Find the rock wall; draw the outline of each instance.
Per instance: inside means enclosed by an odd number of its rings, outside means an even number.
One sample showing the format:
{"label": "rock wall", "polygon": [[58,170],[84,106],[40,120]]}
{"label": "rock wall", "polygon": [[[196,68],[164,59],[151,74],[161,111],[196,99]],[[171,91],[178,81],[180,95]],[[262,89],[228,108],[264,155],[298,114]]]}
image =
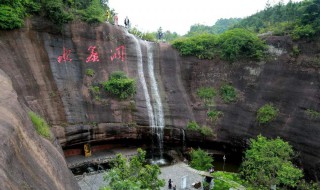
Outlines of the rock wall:
{"label": "rock wall", "polygon": [[1,140],[0,144],[1,148],[0,159],[0,189],[50,189],[54,190],[73,189],[78,189],[78,185],[72,175],[65,162],[62,150],[57,142],[53,143],[38,136],[35,131],[30,120],[28,118],[26,110],[28,110],[24,104],[19,102],[18,100],[16,91],[13,89],[11,79],[0,69],[0,98],[0,126],[1,130],[0,135]]}
{"label": "rock wall", "polygon": [[[261,62],[243,61],[230,64],[217,59],[213,60],[199,60],[193,57],[181,57],[169,44],[146,42],[131,35],[122,27],[108,24],[90,25],[79,22],[74,22],[59,28],[42,19],[34,18],[28,21],[25,28],[8,32],[0,31],[0,68],[9,76],[18,95],[18,100],[34,111],[45,117],[53,126],[53,131],[64,148],[82,144],[89,141],[94,142],[127,139],[140,139],[149,138],[149,121],[147,99],[142,81],[146,84],[148,93],[151,98],[150,105],[154,104],[153,94],[150,88],[151,78],[148,68],[148,51],[153,53],[154,72],[162,102],[166,129],[164,138],[166,142],[178,142],[188,121],[195,120],[201,125],[206,125],[214,129],[216,136],[204,138],[200,135],[186,131],[188,142],[206,142],[207,147],[221,142],[236,151],[242,151],[247,145],[248,139],[260,134],[270,137],[280,136],[291,143],[301,154],[302,165],[306,168],[311,176],[319,176],[320,165],[319,138],[319,119],[310,119],[306,113],[307,108],[319,111],[319,58],[320,48],[319,41],[293,43],[289,37],[267,37],[271,54],[270,59]],[[229,82],[237,89],[239,97],[236,103],[224,104],[218,96],[215,100],[215,108],[223,112],[223,117],[214,125],[207,117],[207,109],[196,95],[197,89],[202,86],[211,86],[217,88]],[[119,70],[124,71],[127,75],[137,80],[137,94],[129,100],[121,101],[111,97],[102,88],[98,97],[90,90],[93,85],[101,87],[101,82],[106,81],[111,73]],[[279,116],[268,126],[259,126],[255,119],[257,109],[266,103],[273,103],[280,111]],[[300,49],[300,55],[292,56],[294,44]],[[95,73],[94,77],[86,76],[86,69],[93,69]],[[143,79],[140,78],[143,70]]]}
{"label": "rock wall", "polygon": [[[319,126],[320,118],[311,118],[307,113],[308,109],[320,111],[320,45],[319,41],[307,42],[292,42],[289,37],[276,37],[270,36],[266,40],[269,45],[270,56],[266,61],[254,62],[249,60],[240,62],[236,62],[232,64],[223,62],[219,60],[201,62],[187,58],[183,59],[186,63],[183,67],[184,78],[187,91],[193,104],[193,110],[198,122],[205,124],[210,125],[210,121],[207,120],[205,114],[207,110],[196,96],[196,89],[200,86],[211,86],[217,89],[224,84],[230,84],[236,88],[239,96],[238,100],[234,103],[227,104],[222,101],[220,97],[215,98],[216,109],[223,112],[223,116],[218,122],[215,127],[217,137],[212,141],[219,142],[226,142],[238,148],[240,151],[247,147],[249,138],[253,138],[260,134],[269,137],[274,138],[278,136],[287,141],[292,145],[295,150],[299,152],[301,164],[305,169],[308,176],[319,176],[320,172],[320,144],[319,140],[320,130]],[[256,119],[257,110],[266,103],[271,103],[280,110],[276,119],[270,123],[265,125],[259,125]],[[293,49],[294,45],[298,48],[300,52],[297,56],[293,56]]]}

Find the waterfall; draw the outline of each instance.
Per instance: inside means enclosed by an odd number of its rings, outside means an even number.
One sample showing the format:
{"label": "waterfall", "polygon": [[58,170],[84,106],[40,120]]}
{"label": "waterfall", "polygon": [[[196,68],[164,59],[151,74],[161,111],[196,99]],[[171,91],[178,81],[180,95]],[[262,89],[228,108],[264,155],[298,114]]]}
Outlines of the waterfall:
{"label": "waterfall", "polygon": [[146,101],[147,113],[148,111],[149,124],[151,128],[153,137],[157,136],[157,140],[159,149],[160,159],[158,160],[154,160],[154,163],[158,164],[162,164],[165,162],[163,158],[163,129],[165,124],[162,104],[158,87],[154,72],[153,51],[152,47],[151,47],[149,42],[144,42],[147,49],[147,54],[148,74],[150,81],[150,90],[151,96],[150,96],[147,85],[144,71],[141,47],[139,40],[131,34],[127,34],[131,36],[134,41],[136,47],[137,61],[138,75]]}
{"label": "waterfall", "polygon": [[143,90],[146,101],[147,113],[148,111],[149,124],[152,128],[155,126],[153,110],[151,103],[150,97],[147,86],[144,74],[143,66],[142,57],[141,47],[139,42],[132,34],[128,34],[131,35],[133,40],[134,40],[136,46],[137,60],[138,74],[140,82],[142,85]]}
{"label": "waterfall", "polygon": [[160,155],[160,160],[164,159],[163,158],[163,137],[164,119],[163,109],[161,100],[156,79],[155,80],[154,68],[153,55],[153,51],[152,47],[149,42],[146,42],[147,51],[148,63],[148,73],[150,80],[151,92],[153,103],[153,108],[154,114],[153,112],[154,120],[153,118],[155,125],[150,127],[152,127],[152,133],[156,135],[157,137],[158,144]]}
{"label": "waterfall", "polygon": [[185,130],[184,129],[180,129],[182,132],[182,150],[184,151],[186,146],[185,135]]}

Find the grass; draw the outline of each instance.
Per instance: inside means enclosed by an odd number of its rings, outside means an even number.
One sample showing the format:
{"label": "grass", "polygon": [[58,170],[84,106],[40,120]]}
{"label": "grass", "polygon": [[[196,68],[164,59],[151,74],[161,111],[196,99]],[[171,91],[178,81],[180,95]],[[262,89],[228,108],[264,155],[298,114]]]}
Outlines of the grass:
{"label": "grass", "polygon": [[[213,189],[216,190],[220,190],[234,188],[239,188],[244,187],[242,186],[246,184],[242,179],[241,181],[239,174],[235,173],[218,171],[213,173],[214,179],[214,184],[215,184]],[[251,188],[245,187],[247,190],[251,190]]]}
{"label": "grass", "polygon": [[48,139],[52,138],[51,137],[51,132],[49,126],[45,120],[41,117],[35,113],[31,111],[27,113],[28,114],[36,130],[39,135]]}

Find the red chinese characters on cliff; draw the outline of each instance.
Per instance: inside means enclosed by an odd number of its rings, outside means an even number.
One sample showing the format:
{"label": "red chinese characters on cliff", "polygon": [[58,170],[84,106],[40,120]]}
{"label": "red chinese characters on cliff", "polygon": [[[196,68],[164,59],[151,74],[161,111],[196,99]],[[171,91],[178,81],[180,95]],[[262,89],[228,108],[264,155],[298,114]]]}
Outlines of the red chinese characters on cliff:
{"label": "red chinese characters on cliff", "polygon": [[90,55],[87,57],[86,62],[86,63],[91,62],[99,62],[99,57],[97,52],[95,51],[96,47],[97,46],[91,46],[87,49],[90,51]]}
{"label": "red chinese characters on cliff", "polygon": [[57,59],[58,63],[65,62],[65,64],[68,60],[68,62],[72,62],[72,59],[69,57],[71,53],[71,51],[69,48],[67,51],[65,47],[63,47],[63,54],[59,56],[58,57]]}
{"label": "red chinese characters on cliff", "polygon": [[[115,51],[111,50],[110,49],[111,53],[110,58],[111,62],[113,62],[117,60],[124,62],[125,62],[126,53],[124,44],[116,48]],[[99,57],[96,46],[89,46],[88,50],[90,53],[90,54],[86,59],[86,63],[93,62],[100,62]],[[59,56],[58,56],[57,60],[59,64],[60,63],[72,62],[72,60],[70,57],[71,53],[71,49],[66,49],[64,46],[63,48],[63,54]]]}
{"label": "red chinese characters on cliff", "polygon": [[[122,61],[123,63],[125,60],[125,47],[126,46],[122,45],[116,48],[116,52],[111,55],[110,58],[112,62],[114,59],[118,59]],[[111,52],[112,54],[112,49]]]}

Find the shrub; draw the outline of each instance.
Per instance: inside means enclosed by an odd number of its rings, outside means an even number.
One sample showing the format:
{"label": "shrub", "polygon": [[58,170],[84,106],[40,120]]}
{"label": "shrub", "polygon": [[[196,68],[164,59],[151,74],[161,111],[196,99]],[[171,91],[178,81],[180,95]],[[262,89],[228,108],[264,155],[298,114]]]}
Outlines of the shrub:
{"label": "shrub", "polygon": [[136,84],[134,79],[127,78],[125,75],[120,72],[116,72],[112,74],[111,75],[108,81],[102,83],[102,84],[106,91],[110,92],[113,95],[121,99],[121,100],[126,99],[135,94],[136,92]]}
{"label": "shrub", "polygon": [[222,100],[226,103],[228,103],[236,101],[237,95],[236,91],[234,87],[230,85],[224,85],[220,87],[220,93]]}
{"label": "shrub", "polygon": [[200,129],[200,133],[204,136],[212,136],[213,135],[213,131],[210,127],[206,126],[202,126]]}
{"label": "shrub", "polygon": [[38,134],[48,139],[52,138],[51,137],[51,132],[49,126],[45,120],[35,113],[31,111],[29,112],[28,113],[28,114]]}
{"label": "shrub", "polygon": [[82,19],[87,22],[89,23],[102,22],[105,20],[105,12],[103,8],[102,8],[99,0],[93,0],[88,8],[81,12],[82,14]]}
{"label": "shrub", "polygon": [[43,11],[46,17],[50,20],[56,24],[62,25],[62,24],[72,20],[72,15],[64,10],[64,6],[62,0],[45,0],[43,3]]}
{"label": "shrub", "polygon": [[215,110],[211,110],[207,112],[207,116],[211,119],[210,120],[214,122],[218,120],[217,119],[223,115],[224,114],[220,111]]}
{"label": "shrub", "polygon": [[315,119],[320,118],[320,112],[310,109],[308,109],[307,108],[306,113],[309,117],[311,119]]}
{"label": "shrub", "polygon": [[22,26],[23,26],[24,21],[23,20],[24,16],[23,11],[21,7],[13,7],[6,5],[0,5],[0,29],[12,29],[19,28]]}
{"label": "shrub", "polygon": [[190,154],[191,158],[190,166],[198,170],[207,171],[212,167],[213,158],[212,157],[208,155],[208,153],[203,150],[199,148],[196,150],[192,150]]}
{"label": "shrub", "polygon": [[197,92],[198,97],[204,100],[208,100],[211,99],[216,96],[216,90],[214,88],[208,87],[202,87],[198,89]]}
{"label": "shrub", "polygon": [[126,79],[127,77],[125,73],[121,71],[116,71],[112,73],[111,74],[109,78],[110,80],[113,79]]}
{"label": "shrub", "polygon": [[212,59],[214,56],[217,49],[216,50],[217,39],[216,35],[204,33],[205,34],[201,34],[194,36],[186,38],[182,38],[175,40],[172,42],[172,46],[179,50],[180,54],[183,56],[195,56],[199,58],[200,59]]}
{"label": "shrub", "polygon": [[200,126],[194,121],[190,121],[192,122],[188,122],[187,127],[188,130],[197,131],[201,130],[200,129]]}
{"label": "shrub", "polygon": [[232,29],[234,30],[229,30],[219,36],[218,44],[221,49],[221,57],[224,59],[232,62],[236,60],[244,57],[256,59],[260,59],[264,56],[264,52],[266,49],[265,43],[254,34],[246,30],[242,29]]}
{"label": "shrub", "polygon": [[270,122],[275,119],[279,111],[277,108],[276,108],[271,104],[265,104],[264,106],[260,107],[257,113],[257,120],[260,124],[264,124]]}
{"label": "shrub", "polygon": [[95,75],[95,71],[94,70],[89,68],[90,69],[86,69],[86,75],[90,77],[93,77]]}
{"label": "shrub", "polygon": [[301,38],[309,38],[313,37],[316,33],[316,32],[312,26],[310,25],[306,25],[302,26],[298,26],[292,31],[292,35],[291,35],[294,40],[297,40]]}

